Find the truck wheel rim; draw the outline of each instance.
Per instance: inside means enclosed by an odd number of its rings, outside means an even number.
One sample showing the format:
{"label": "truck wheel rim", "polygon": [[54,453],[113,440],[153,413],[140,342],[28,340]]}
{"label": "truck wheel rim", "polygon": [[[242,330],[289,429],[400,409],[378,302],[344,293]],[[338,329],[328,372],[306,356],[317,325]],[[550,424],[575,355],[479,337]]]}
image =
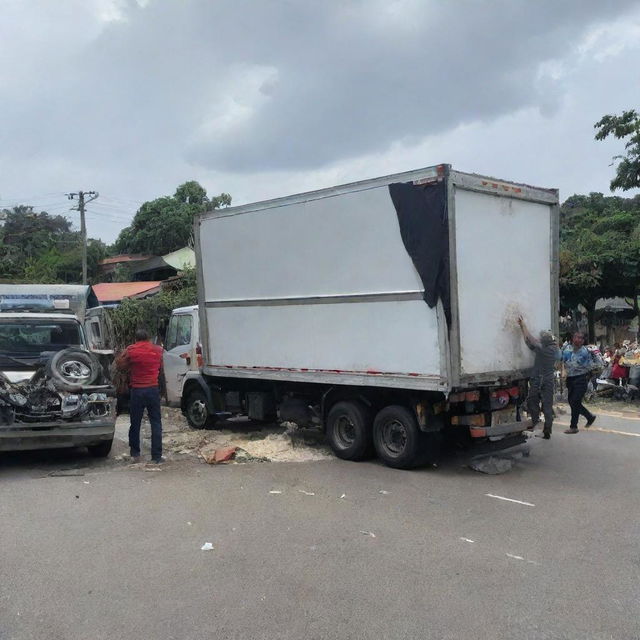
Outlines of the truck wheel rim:
{"label": "truck wheel rim", "polygon": [[405,449],[407,441],[407,431],[405,426],[398,420],[393,420],[384,424],[381,430],[382,443],[387,452],[393,456],[397,456],[403,453]]}
{"label": "truck wheel rim", "polygon": [[193,423],[200,425],[205,423],[207,415],[206,404],[201,400],[196,400],[190,404],[190,408],[189,412]]}
{"label": "truck wheel rim", "polygon": [[356,431],[355,426],[348,416],[340,416],[335,423],[335,432],[336,438],[341,447],[346,448],[350,447],[354,442],[356,438]]}
{"label": "truck wheel rim", "polygon": [[59,371],[62,376],[71,383],[84,384],[88,381],[91,375],[91,368],[79,360],[68,360],[59,365]]}

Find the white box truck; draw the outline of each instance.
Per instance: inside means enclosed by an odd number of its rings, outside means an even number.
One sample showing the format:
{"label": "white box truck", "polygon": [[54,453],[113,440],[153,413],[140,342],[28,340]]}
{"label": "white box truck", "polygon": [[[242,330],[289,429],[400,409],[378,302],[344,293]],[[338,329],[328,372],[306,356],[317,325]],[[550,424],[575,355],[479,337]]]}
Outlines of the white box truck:
{"label": "white box truck", "polygon": [[243,412],[256,419],[279,419],[305,425],[321,425],[334,452],[342,458],[357,460],[375,454],[391,467],[411,468],[436,455],[442,441],[503,449],[523,442],[528,423],[520,412],[533,355],[525,346],[515,320],[522,314],[531,328],[557,330],[558,192],[453,170],[448,164],[423,169],[247,205],[206,212],[195,223],[198,281],[200,343],[188,358],[203,359],[200,371],[183,373],[182,406],[194,426],[204,426],[222,412]]}

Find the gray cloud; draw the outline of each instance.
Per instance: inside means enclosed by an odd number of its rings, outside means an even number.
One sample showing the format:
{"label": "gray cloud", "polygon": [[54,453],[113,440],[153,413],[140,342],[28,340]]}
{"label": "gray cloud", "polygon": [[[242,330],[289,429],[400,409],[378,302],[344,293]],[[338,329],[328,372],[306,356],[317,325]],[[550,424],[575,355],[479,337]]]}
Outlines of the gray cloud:
{"label": "gray cloud", "polygon": [[[591,24],[611,16],[612,8],[591,0],[567,0],[563,2],[374,2],[370,0],[320,3],[186,0],[152,0],[143,8],[133,1],[121,6],[123,20],[115,21],[73,55],[47,60],[32,73],[35,86],[25,95],[3,96],[14,130],[8,141],[12,153],[36,153],[43,147],[57,147],[63,154],[87,157],[98,165],[133,157],[154,164],[158,153],[180,154],[189,162],[214,170],[242,172],[270,169],[311,168],[386,148],[399,139],[411,142],[470,121],[486,120],[539,103],[546,114],[552,113],[564,89],[558,84],[540,81],[536,73],[541,62],[564,55]],[[614,5],[618,14],[636,3],[620,1]]]}
{"label": "gray cloud", "polygon": [[[237,188],[247,198],[283,194],[269,186],[269,173],[294,186],[304,171],[309,188],[327,179],[345,180],[370,175],[363,167],[358,174],[332,167],[354,167],[359,157],[372,159],[371,166],[384,166],[384,161],[373,162],[400,147],[404,158],[412,158],[412,149],[423,152],[425,140],[438,140],[435,148],[441,149],[443,135],[472,125],[477,147],[486,151],[478,164],[489,165],[492,141],[483,139],[482,130],[511,114],[537,112],[536,126],[557,116],[575,88],[562,66],[581,57],[577,47],[588,33],[638,7],[633,0],[621,0],[612,6],[593,0],[540,1],[500,0],[487,1],[349,0],[326,2],[211,0],[68,0],[64,4],[41,0],[6,0],[0,31],[0,193],[46,189],[104,188],[140,200],[172,191],[179,182],[192,177],[225,179],[215,190]],[[606,97],[599,96],[602,109],[610,109]],[[252,177],[253,190],[243,175]]]}

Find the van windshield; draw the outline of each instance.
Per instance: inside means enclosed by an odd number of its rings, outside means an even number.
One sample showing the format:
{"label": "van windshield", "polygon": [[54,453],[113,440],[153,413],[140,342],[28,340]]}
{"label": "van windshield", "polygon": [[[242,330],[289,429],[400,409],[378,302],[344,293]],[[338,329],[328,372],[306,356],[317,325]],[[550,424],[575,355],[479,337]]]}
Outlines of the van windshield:
{"label": "van windshield", "polygon": [[73,346],[81,346],[83,342],[79,324],[74,321],[43,319],[41,320],[36,319],[22,320],[0,320],[0,353],[11,355],[37,355],[44,351],[58,351]]}

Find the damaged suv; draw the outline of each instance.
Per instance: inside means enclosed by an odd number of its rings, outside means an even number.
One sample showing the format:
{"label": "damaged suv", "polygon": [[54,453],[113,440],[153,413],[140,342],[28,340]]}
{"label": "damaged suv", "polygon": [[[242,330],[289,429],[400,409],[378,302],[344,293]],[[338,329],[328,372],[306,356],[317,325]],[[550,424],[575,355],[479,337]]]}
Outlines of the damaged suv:
{"label": "damaged suv", "polygon": [[74,315],[62,313],[0,313],[0,451],[10,451],[85,446],[94,457],[106,457],[111,450],[115,426],[115,407],[114,390],[108,379],[108,366],[100,361],[98,356],[88,350],[83,326]]}

